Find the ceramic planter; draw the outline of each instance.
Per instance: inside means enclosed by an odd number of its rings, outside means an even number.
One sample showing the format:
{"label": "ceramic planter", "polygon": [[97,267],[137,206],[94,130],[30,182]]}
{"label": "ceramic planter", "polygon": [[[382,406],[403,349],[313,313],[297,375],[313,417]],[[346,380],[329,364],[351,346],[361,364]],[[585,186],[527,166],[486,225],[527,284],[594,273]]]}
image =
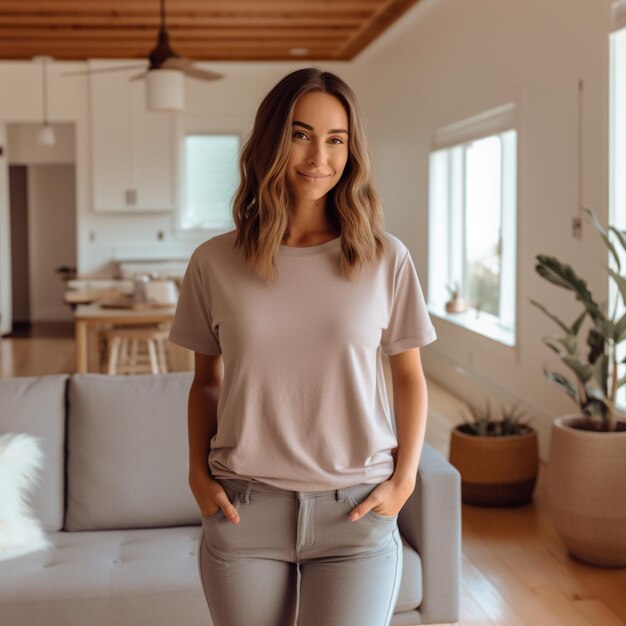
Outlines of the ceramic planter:
{"label": "ceramic planter", "polygon": [[585,422],[580,414],[571,414],[556,418],[552,425],[548,473],[549,513],[571,556],[579,560],[593,565],[622,567],[626,566],[626,421],[618,422],[618,430],[614,432],[595,432],[574,427]]}
{"label": "ceramic planter", "polygon": [[445,304],[445,308],[448,313],[458,313],[466,311],[469,307],[468,303],[462,298],[457,298],[447,301]]}
{"label": "ceramic planter", "polygon": [[461,472],[462,484],[462,499],[463,503],[492,507],[518,506],[531,500],[536,483],[539,465],[537,432],[533,430],[525,434],[502,436],[474,436],[464,423],[455,427],[451,434],[449,461]]}

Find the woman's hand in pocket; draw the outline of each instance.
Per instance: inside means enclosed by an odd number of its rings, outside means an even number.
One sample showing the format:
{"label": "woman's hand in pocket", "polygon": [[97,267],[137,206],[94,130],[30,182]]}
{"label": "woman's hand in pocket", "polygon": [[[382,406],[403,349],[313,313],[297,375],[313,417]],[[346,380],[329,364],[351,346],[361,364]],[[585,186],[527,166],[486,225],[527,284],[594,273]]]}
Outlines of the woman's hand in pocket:
{"label": "woman's hand in pocket", "polygon": [[196,476],[190,474],[189,483],[190,487],[200,509],[202,517],[209,517],[217,513],[219,509],[223,509],[226,518],[233,523],[238,524],[240,519],[237,509],[230,501],[224,489],[220,483],[214,479],[205,475]]}
{"label": "woman's hand in pocket", "polygon": [[393,516],[399,513],[404,504],[408,499],[413,491],[414,487],[406,484],[400,484],[391,479],[381,483],[370,493],[366,499],[361,502],[350,512],[349,517],[350,521],[356,521],[365,515],[371,510],[381,515],[388,516]]}

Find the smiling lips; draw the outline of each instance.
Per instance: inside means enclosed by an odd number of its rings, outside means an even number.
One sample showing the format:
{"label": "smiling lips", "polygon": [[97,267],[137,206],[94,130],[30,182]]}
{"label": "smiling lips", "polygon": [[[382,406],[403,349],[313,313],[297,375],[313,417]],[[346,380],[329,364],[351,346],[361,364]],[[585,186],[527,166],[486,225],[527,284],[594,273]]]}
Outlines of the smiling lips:
{"label": "smiling lips", "polygon": [[330,176],[330,174],[326,175],[312,174],[308,175],[300,172],[298,172],[299,175],[306,180],[312,182],[317,182],[322,180]]}

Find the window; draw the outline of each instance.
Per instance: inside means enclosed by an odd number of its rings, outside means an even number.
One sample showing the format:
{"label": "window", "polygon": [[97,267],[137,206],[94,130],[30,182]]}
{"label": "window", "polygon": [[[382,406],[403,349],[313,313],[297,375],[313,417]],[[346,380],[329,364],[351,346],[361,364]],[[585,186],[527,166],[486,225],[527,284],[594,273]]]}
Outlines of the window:
{"label": "window", "polygon": [[[610,150],[609,161],[609,224],[620,230],[626,230],[626,184],[623,173],[626,166],[626,14],[626,3],[620,2],[613,5],[613,31],[610,35],[610,100],[609,143]],[[609,315],[615,314],[615,319],[619,320],[626,311],[621,295],[613,279],[609,277]],[[623,386],[618,389],[616,396],[616,404],[619,409],[626,410],[626,388]],[[612,233],[610,239],[614,242],[619,255],[622,275],[626,272],[626,256]],[[626,356],[626,347],[623,342],[617,346],[616,354],[617,364],[621,363]],[[613,270],[618,271],[613,257],[609,253],[608,263]],[[618,378],[623,375],[623,367],[618,367]]]}
{"label": "window", "polygon": [[[490,129],[511,125],[513,113],[512,105],[507,105],[437,131],[434,143],[445,146],[431,152],[429,178],[429,283],[428,305],[431,313],[509,346],[515,346],[516,270],[516,155],[517,131],[511,128],[489,133]],[[446,305],[451,293],[448,288],[457,287],[468,307],[460,312],[447,312]]]}
{"label": "window", "polygon": [[239,135],[221,134],[189,134],[184,137],[182,203],[179,225],[180,229],[214,229],[222,231],[234,228],[234,222],[232,218],[232,203],[239,181],[238,163],[240,140]]}

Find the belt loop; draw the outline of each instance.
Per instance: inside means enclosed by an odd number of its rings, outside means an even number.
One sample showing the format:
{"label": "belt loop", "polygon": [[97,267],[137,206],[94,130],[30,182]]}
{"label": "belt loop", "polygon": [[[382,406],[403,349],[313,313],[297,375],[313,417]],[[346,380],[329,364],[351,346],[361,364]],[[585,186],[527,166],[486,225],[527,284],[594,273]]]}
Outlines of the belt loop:
{"label": "belt loop", "polygon": [[247,483],[244,491],[242,494],[242,498],[241,498],[244,503],[248,504],[250,500],[249,496],[252,485],[252,481],[247,481]]}
{"label": "belt loop", "polygon": [[341,501],[343,501],[345,496],[345,488],[338,488],[336,491],[336,500]]}

